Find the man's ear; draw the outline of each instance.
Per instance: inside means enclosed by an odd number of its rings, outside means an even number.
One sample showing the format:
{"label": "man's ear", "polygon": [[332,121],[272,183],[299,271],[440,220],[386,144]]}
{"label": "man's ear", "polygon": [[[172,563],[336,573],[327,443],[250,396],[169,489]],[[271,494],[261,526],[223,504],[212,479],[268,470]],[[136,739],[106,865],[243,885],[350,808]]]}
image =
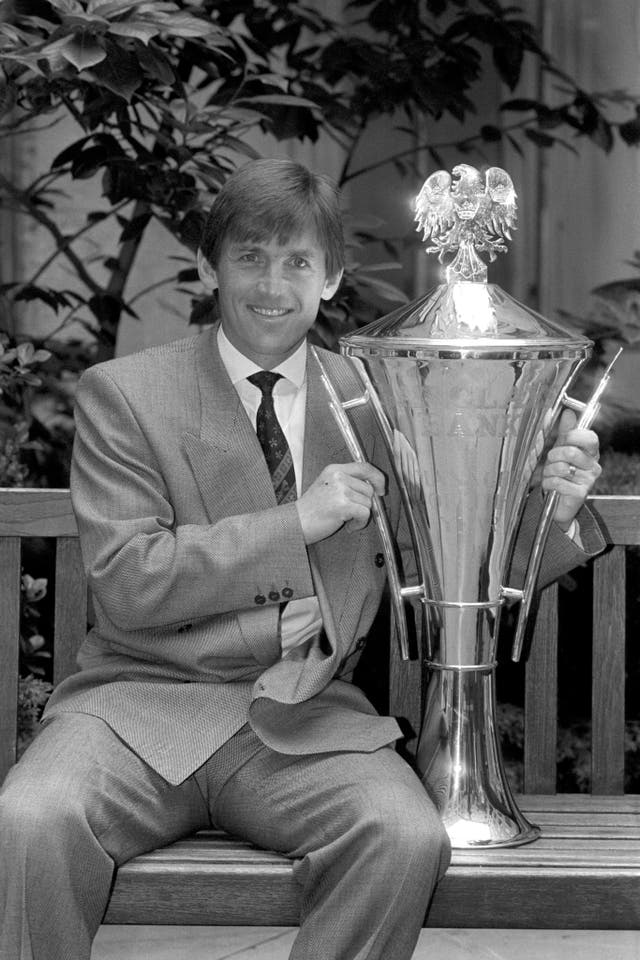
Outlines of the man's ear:
{"label": "man's ear", "polygon": [[217,274],[215,269],[204,255],[201,249],[197,250],[197,268],[200,279],[204,286],[211,292],[217,289],[218,285]]}
{"label": "man's ear", "polygon": [[336,292],[342,279],[343,273],[343,269],[340,269],[334,277],[328,278],[325,282],[324,288],[321,297],[324,300],[330,300]]}

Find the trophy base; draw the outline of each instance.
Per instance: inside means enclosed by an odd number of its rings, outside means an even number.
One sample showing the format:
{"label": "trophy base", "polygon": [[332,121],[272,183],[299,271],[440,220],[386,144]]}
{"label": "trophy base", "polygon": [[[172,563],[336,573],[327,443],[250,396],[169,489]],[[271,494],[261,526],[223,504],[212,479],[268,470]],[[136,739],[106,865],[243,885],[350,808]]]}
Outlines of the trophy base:
{"label": "trophy base", "polygon": [[472,667],[445,667],[434,664],[426,664],[432,670],[427,697],[427,705],[416,756],[417,769],[425,787],[438,809],[454,849],[516,846],[534,841],[540,834],[540,829],[525,818],[516,805],[504,770],[495,721],[495,664]]}
{"label": "trophy base", "polygon": [[530,843],[539,838],[541,832],[538,826],[530,823],[520,814],[517,819],[513,819],[509,822],[503,815],[501,824],[497,830],[492,830],[492,825],[481,821],[460,819],[456,820],[443,818],[444,825],[450,840],[452,849],[469,849],[483,847],[513,847]]}

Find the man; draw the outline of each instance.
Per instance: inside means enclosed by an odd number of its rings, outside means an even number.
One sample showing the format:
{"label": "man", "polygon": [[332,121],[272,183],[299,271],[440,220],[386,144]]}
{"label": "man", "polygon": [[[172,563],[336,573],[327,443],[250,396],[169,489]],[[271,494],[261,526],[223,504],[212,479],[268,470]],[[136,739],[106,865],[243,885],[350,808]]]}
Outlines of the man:
{"label": "man", "polygon": [[[204,333],[89,369],[79,387],[71,490],[95,609],[95,623],[79,655],[80,671],[61,685],[50,700],[42,731],[6,782],[0,802],[1,861],[5,917],[0,938],[1,955],[22,960],[86,960],[108,899],[115,865],[211,823],[292,858],[301,893],[301,926],[290,956],[296,960],[410,959],[434,885],[448,867],[449,847],[440,820],[419,780],[393,747],[401,732],[394,718],[380,717],[351,679],[355,663],[379,604],[385,580],[376,525],[369,522],[373,492],[386,496],[394,527],[399,515],[397,490],[385,487],[389,469],[370,412],[353,412],[365,446],[375,447],[376,463],[353,464],[330,413],[316,363],[307,355],[306,337],[322,300],[334,295],[342,277],[343,243],[337,195],[329,182],[293,162],[263,160],[244,167],[223,187],[210,212],[198,258],[201,279],[218,294],[221,322]],[[543,486],[560,491],[559,525],[568,528],[598,473],[596,436],[591,432],[571,430],[550,455]],[[579,530],[586,552],[558,528],[549,549],[571,567],[602,546],[589,515],[582,511]],[[331,376],[345,397],[358,388],[346,359],[326,353]]]}

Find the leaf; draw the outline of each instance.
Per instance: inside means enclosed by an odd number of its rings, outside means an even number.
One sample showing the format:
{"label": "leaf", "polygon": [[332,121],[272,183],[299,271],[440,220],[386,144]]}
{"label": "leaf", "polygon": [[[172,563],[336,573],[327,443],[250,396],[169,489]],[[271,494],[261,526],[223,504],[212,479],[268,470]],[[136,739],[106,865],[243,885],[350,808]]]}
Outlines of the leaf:
{"label": "leaf", "polygon": [[72,162],[84,147],[84,145],[93,137],[90,135],[72,143],[61,151],[54,159],[51,163],[51,169],[55,169],[64,166],[69,162]]}
{"label": "leaf", "polygon": [[219,29],[211,21],[185,15],[169,15],[161,19],[158,18],[159,25],[161,32],[165,33],[169,36],[176,36],[184,38],[197,38],[206,36],[206,35],[219,32]]}
{"label": "leaf", "polygon": [[133,95],[143,82],[143,76],[140,70],[136,57],[107,38],[104,43],[107,54],[106,59],[87,72],[87,76],[93,76],[98,82],[115,94],[130,102]]}
{"label": "leaf", "polygon": [[[115,16],[120,16],[133,11],[140,12],[140,7],[149,4],[145,4],[140,0],[89,0],[88,5],[88,11],[99,18],[111,19]],[[170,5],[175,8],[175,4]],[[161,6],[161,3],[156,6]]]}
{"label": "leaf", "polygon": [[538,147],[547,148],[552,147],[556,142],[554,137],[534,129],[527,129],[524,131],[526,137]]}
{"label": "leaf", "polygon": [[199,279],[199,274],[197,268],[188,268],[183,270],[179,271],[176,278],[178,282],[188,283],[197,282]]}
{"label": "leaf", "polygon": [[357,286],[367,288],[388,301],[400,303],[405,303],[409,302],[409,298],[401,289],[390,283],[375,277],[368,276],[364,277],[358,273],[351,278]]}
{"label": "leaf", "polygon": [[170,85],[175,81],[175,74],[169,58],[154,44],[150,44],[138,51],[138,57],[140,65],[145,73],[162,83]]}
{"label": "leaf", "polygon": [[47,361],[52,356],[51,352],[45,349],[37,349],[34,354],[33,358],[33,362],[38,363],[42,363]]}
{"label": "leaf", "polygon": [[25,366],[29,365],[33,361],[35,350],[33,344],[30,342],[24,342],[17,345],[17,355],[20,365]]}
{"label": "leaf", "polygon": [[312,101],[305,98],[292,95],[276,94],[264,94],[248,97],[240,97],[235,103],[239,105],[266,104],[295,107],[305,107],[313,109],[317,109],[317,104]]}
{"label": "leaf", "polygon": [[515,88],[520,78],[524,53],[523,47],[513,43],[494,47],[493,54],[494,63],[502,80],[506,83],[511,91]]}
{"label": "leaf", "polygon": [[107,164],[109,160],[109,156],[102,145],[96,145],[83,150],[74,161],[71,166],[71,174],[74,179],[87,179],[93,176],[99,169]]}
{"label": "leaf", "polygon": [[88,213],[86,218],[88,223],[97,223],[105,219],[110,215],[110,211],[92,211]]}
{"label": "leaf", "polygon": [[109,34],[136,39],[147,45],[153,38],[159,34],[160,28],[158,25],[143,21],[125,22],[110,23],[108,30]]}
{"label": "leaf", "polygon": [[531,99],[521,98],[517,98],[505,102],[500,105],[500,111],[506,111],[511,110],[521,112],[533,110],[533,111],[537,111],[540,105],[539,102]]}
{"label": "leaf", "polygon": [[614,143],[613,135],[611,125],[600,115],[597,123],[594,129],[589,135],[591,140],[595,143],[607,153],[612,150]]}
{"label": "leaf", "polygon": [[82,14],[84,11],[82,4],[76,0],[48,0],[51,6],[65,14]]}
{"label": "leaf", "polygon": [[13,298],[17,301],[25,301],[40,300],[57,313],[61,302],[55,291],[37,286],[32,284],[25,284]]}
{"label": "leaf", "polygon": [[80,72],[88,68],[94,67],[105,59],[106,52],[102,43],[89,31],[81,31],[68,38],[58,48],[59,53]]}
{"label": "leaf", "polygon": [[619,124],[618,131],[621,137],[626,144],[630,146],[637,146],[640,142],[640,115],[637,114],[635,118],[632,120]]}

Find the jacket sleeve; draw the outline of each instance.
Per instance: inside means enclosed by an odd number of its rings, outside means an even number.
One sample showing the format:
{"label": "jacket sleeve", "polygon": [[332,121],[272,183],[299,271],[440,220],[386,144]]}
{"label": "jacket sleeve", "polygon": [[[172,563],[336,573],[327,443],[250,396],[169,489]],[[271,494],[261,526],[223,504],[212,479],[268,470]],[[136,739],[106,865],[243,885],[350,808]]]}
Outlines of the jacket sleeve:
{"label": "jacket sleeve", "polygon": [[314,593],[306,548],[295,504],[276,506],[253,513],[225,517],[213,524],[178,524],[167,487],[152,447],[129,401],[109,373],[97,366],[83,374],[76,399],[76,433],[72,462],[71,491],[89,585],[109,618],[120,629],[129,630],[165,625],[255,607],[259,584],[286,582],[296,599]]}
{"label": "jacket sleeve", "polygon": [[[584,565],[591,559],[605,549],[606,543],[598,522],[588,506],[584,506],[579,512],[576,518],[579,524],[582,547],[579,546],[555,524],[551,525],[549,536],[543,555],[537,585],[539,589],[544,587],[558,579],[561,575],[578,566]],[[524,580],[528,561],[543,504],[543,495],[540,487],[536,487],[530,493],[525,506],[515,543],[511,562],[509,586],[521,586]]]}

